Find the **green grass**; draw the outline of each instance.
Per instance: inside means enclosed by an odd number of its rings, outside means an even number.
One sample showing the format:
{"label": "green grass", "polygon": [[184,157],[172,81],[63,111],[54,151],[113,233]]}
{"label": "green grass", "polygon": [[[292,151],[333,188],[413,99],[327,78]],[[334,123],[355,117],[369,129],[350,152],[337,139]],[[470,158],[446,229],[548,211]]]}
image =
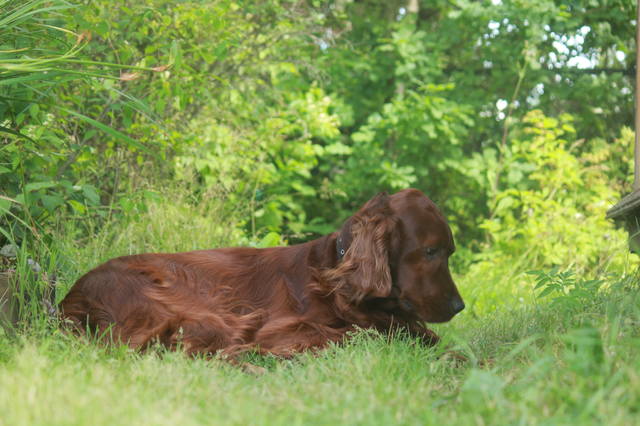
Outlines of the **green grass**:
{"label": "green grass", "polygon": [[[307,354],[290,361],[260,358],[250,360],[267,370],[257,377],[219,360],[189,359],[180,354],[157,351],[140,355],[123,348],[106,349],[53,330],[47,335],[27,335],[10,344],[4,339],[0,361],[0,423],[9,425],[32,424],[375,424],[587,424],[630,425],[640,417],[640,296],[636,288],[597,297],[592,305],[579,312],[562,312],[547,305],[500,312],[476,321],[462,315],[450,326],[439,327],[446,340],[442,348],[429,349],[399,335],[391,339],[369,333],[359,333],[348,343],[313,356]],[[446,347],[455,348],[470,360],[460,363],[442,351]]]}
{"label": "green grass", "polygon": [[[292,360],[252,357],[247,360],[265,369],[264,374],[255,375],[217,359],[193,359],[156,349],[140,355],[124,347],[107,348],[63,333],[41,315],[32,316],[31,325],[14,335],[0,333],[0,425],[111,424],[305,424],[352,424],[375,425],[404,424],[592,424],[625,425],[637,423],[640,414],[640,292],[636,278],[607,277],[607,289],[574,299],[556,294],[553,303],[531,297],[534,279],[517,291],[526,296],[520,304],[509,303],[466,310],[449,324],[436,326],[444,341],[437,348],[427,348],[403,336],[388,337],[361,331],[345,344],[316,354],[304,354]],[[239,241],[233,233],[233,215],[221,221],[223,200],[216,197],[204,198],[195,209],[178,197],[171,197],[171,207],[160,204],[136,215],[135,219],[94,232],[78,246],[79,235],[71,226],[41,262],[45,271],[60,270],[60,298],[81,272],[112,256],[131,252],[185,250]],[[500,291],[497,282],[486,283],[462,278],[460,292],[481,295],[483,286],[493,293]],[[22,285],[43,285],[42,277],[28,274],[24,255],[18,260],[18,270],[24,277]],[[503,291],[513,296],[514,286],[502,281]],[[468,359],[464,363],[447,351],[455,351]]]}

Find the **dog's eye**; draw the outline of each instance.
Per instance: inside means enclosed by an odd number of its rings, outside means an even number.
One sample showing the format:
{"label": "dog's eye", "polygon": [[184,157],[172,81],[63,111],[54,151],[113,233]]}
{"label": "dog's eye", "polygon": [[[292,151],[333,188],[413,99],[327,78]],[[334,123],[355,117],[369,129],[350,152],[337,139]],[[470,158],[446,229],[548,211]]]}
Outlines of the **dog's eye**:
{"label": "dog's eye", "polygon": [[424,249],[424,253],[426,257],[430,259],[436,257],[439,251],[439,249],[434,247],[428,247]]}

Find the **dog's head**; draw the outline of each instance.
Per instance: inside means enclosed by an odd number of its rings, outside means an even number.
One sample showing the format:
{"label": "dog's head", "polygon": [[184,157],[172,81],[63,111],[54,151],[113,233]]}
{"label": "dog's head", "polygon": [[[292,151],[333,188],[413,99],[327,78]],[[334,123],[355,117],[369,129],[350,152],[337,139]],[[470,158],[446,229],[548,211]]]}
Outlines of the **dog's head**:
{"label": "dog's head", "polygon": [[465,307],[449,271],[448,259],[455,249],[452,233],[444,217],[433,202],[417,189],[406,189],[390,196],[385,193],[379,194],[366,203],[356,214],[347,220],[337,235],[336,242],[345,284],[349,287],[351,302],[358,304],[376,299],[391,309],[426,322],[446,322]]}

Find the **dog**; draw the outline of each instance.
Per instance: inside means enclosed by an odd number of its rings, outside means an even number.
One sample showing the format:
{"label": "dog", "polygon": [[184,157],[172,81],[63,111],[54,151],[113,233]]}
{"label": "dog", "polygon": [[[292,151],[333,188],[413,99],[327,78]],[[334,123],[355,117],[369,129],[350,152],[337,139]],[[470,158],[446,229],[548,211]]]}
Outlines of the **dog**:
{"label": "dog", "polygon": [[418,189],[406,189],[391,195],[381,193],[372,198],[337,231],[306,243],[284,247],[263,248],[226,248],[171,254],[155,253],[125,256],[110,260],[87,273],[75,283],[60,305],[63,317],[79,332],[89,331],[137,349],[143,349],[158,343],[170,349],[180,348],[190,354],[221,354],[233,355],[249,351],[287,357],[302,351],[320,349],[332,342],[340,342],[357,328],[374,329],[387,333],[402,330],[432,346],[440,338],[423,324],[445,322],[464,309],[465,305],[450,274],[448,260],[455,249],[453,236],[445,218],[434,203]]}

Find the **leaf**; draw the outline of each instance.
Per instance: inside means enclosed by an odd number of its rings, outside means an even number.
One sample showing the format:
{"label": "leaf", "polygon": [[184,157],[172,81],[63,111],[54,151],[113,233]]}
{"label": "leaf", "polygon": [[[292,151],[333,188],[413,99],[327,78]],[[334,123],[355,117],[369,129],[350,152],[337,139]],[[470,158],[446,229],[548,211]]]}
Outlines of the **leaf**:
{"label": "leaf", "polygon": [[181,52],[177,40],[173,40],[171,44],[169,56],[169,60],[170,62],[169,66],[171,66],[175,69],[178,69],[180,67],[182,60]]}
{"label": "leaf", "polygon": [[121,198],[118,202],[121,208],[124,213],[128,213],[133,210],[134,206],[135,208],[135,203],[131,200],[127,198]]}
{"label": "leaf", "polygon": [[3,79],[0,79],[0,86],[5,85],[20,83],[24,83],[30,81],[35,81],[42,80],[50,82],[56,77],[65,74],[63,72],[59,72],[53,71],[51,72],[45,71],[41,72],[33,72],[29,74],[16,77],[11,77]]}
{"label": "leaf", "polygon": [[552,285],[548,286],[539,293],[537,297],[540,298],[544,297],[548,295],[556,290]]}
{"label": "leaf", "polygon": [[75,116],[89,124],[94,126],[117,139],[126,142],[130,146],[132,146],[152,156],[157,159],[161,159],[158,153],[152,151],[139,142],[128,136],[108,126],[82,114],[62,107],[57,108],[71,115]]}
{"label": "leaf", "polygon": [[30,192],[37,191],[37,190],[49,188],[57,186],[57,183],[53,182],[33,182],[35,183],[30,183],[26,185],[25,185],[24,189],[26,192]]}
{"label": "leaf", "polygon": [[86,207],[82,204],[75,200],[69,200],[68,203],[76,213],[83,215],[87,212]]}
{"label": "leaf", "polygon": [[545,277],[538,280],[536,285],[535,285],[534,289],[538,289],[544,286],[550,282],[550,279],[547,277]]}
{"label": "leaf", "polygon": [[499,201],[495,209],[496,214],[497,213],[507,210],[515,204],[516,200],[513,198],[509,196],[505,196]]}
{"label": "leaf", "polygon": [[9,210],[11,207],[11,201],[10,201],[6,199],[0,198],[0,217],[4,216]]}
{"label": "leaf", "polygon": [[158,202],[162,200],[162,196],[158,193],[154,191],[147,190],[143,190],[143,197],[147,200],[151,201]]}
{"label": "leaf", "polygon": [[32,118],[37,119],[40,111],[39,105],[36,103],[32,103],[29,108],[29,114],[30,114]]}
{"label": "leaf", "polygon": [[303,196],[310,196],[312,197],[316,195],[316,192],[314,188],[296,181],[295,181],[291,183],[291,187],[298,192]]}
{"label": "leaf", "polygon": [[100,198],[95,187],[91,185],[82,185],[82,191],[84,195],[89,202],[94,205],[98,205],[100,202]]}
{"label": "leaf", "polygon": [[352,153],[352,148],[340,142],[338,142],[331,144],[327,145],[324,149],[324,152],[331,155],[348,155]]}
{"label": "leaf", "polygon": [[44,208],[51,213],[60,206],[64,204],[64,200],[61,196],[55,195],[43,195],[41,198]]}
{"label": "leaf", "polygon": [[5,127],[4,126],[0,126],[0,132],[3,132],[11,134],[18,137],[26,139],[34,143],[37,143],[33,139],[21,133]]}
{"label": "leaf", "polygon": [[270,232],[261,239],[262,240],[258,243],[258,247],[262,248],[278,246],[280,243],[281,239],[281,235],[275,232]]}
{"label": "leaf", "polygon": [[124,81],[131,81],[135,80],[139,78],[141,74],[138,72],[125,72],[120,74],[119,79],[119,80]]}

